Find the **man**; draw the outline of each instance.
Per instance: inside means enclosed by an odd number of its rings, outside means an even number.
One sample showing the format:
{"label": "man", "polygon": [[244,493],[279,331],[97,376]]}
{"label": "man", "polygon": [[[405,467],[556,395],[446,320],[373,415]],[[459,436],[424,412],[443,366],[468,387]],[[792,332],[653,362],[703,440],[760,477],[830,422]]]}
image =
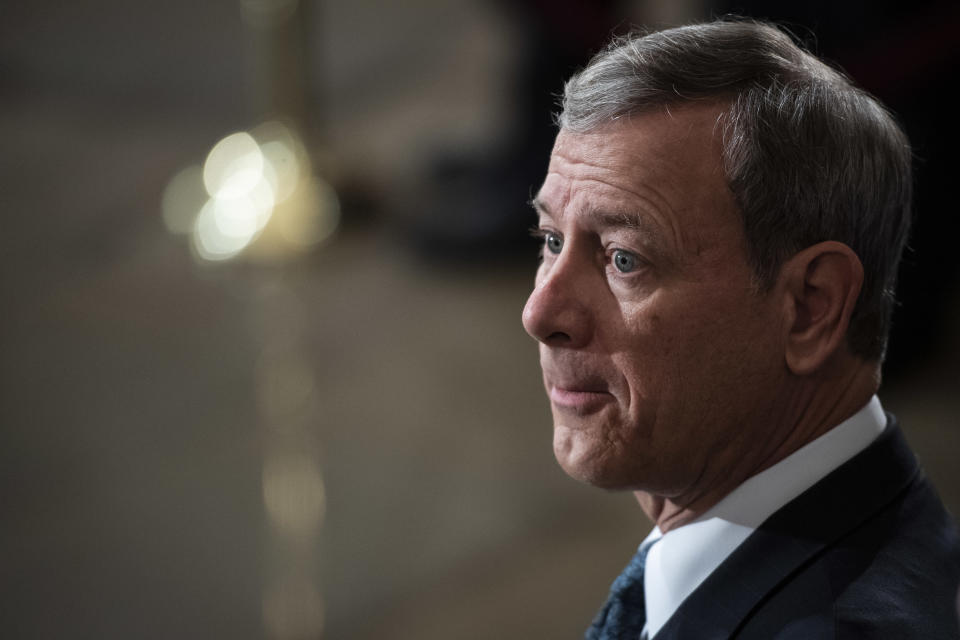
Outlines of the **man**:
{"label": "man", "polygon": [[534,200],[544,256],[522,318],[527,331],[540,342],[540,360],[553,415],[555,456],[568,475],[606,489],[631,489],[656,527],[611,590],[610,597],[586,634],[588,638],[960,638],[954,605],[960,573],[960,542],[954,525],[876,395],[890,320],[898,261],[908,232],[911,185],[909,143],[882,106],[771,26],[747,21],[720,21],[616,41],[567,83],[548,175]]}

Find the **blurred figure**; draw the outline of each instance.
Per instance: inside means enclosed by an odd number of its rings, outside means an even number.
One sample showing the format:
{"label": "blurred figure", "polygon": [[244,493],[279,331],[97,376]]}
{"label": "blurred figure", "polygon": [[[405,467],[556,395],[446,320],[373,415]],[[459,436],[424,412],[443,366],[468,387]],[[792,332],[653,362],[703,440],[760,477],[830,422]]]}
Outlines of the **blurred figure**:
{"label": "blurred figure", "polygon": [[611,589],[609,599],[586,634],[588,638],[953,637],[959,633],[953,600],[960,577],[960,540],[954,523],[920,470],[893,416],[884,412],[876,394],[889,331],[897,269],[910,226],[912,156],[907,138],[882,105],[771,26],[745,20],[695,25],[617,41],[568,82],[547,177],[535,199],[543,259],[522,318],[527,332],[540,342],[540,359],[554,420],[554,454],[568,475],[604,489],[632,490],[655,527]]}
{"label": "blurred figure", "polygon": [[505,143],[492,145],[484,156],[465,155],[457,152],[437,153],[429,180],[433,196],[413,218],[407,235],[421,253],[430,257],[461,260],[503,255],[515,249],[528,249],[529,214],[527,204],[533,186],[543,179],[543,160],[548,157],[554,136],[553,115],[564,78],[586,62],[591,54],[601,48],[616,27],[629,28],[622,20],[624,2],[620,0],[545,2],[541,0],[526,0],[522,2],[496,2],[510,16],[521,35],[521,46],[512,75],[505,83],[513,105],[512,120],[506,124]]}

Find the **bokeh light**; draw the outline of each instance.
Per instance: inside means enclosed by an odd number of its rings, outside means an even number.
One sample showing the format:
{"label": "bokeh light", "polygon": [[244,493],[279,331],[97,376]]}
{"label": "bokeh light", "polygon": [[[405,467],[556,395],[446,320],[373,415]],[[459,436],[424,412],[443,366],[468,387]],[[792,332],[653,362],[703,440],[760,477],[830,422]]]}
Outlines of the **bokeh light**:
{"label": "bokeh light", "polygon": [[340,219],[339,201],[331,186],[313,175],[308,153],[298,135],[284,123],[273,121],[261,124],[250,131],[235,132],[218,141],[210,150],[202,167],[191,166],[176,174],[164,191],[162,206],[164,223],[171,233],[190,234],[193,253],[200,261],[213,262],[229,260],[250,250],[249,255],[261,259],[280,260],[300,254],[329,238],[336,229]]}
{"label": "bokeh light", "polygon": [[264,183],[259,187],[267,191],[259,197],[250,194],[237,198],[226,199],[216,198],[209,199],[201,210],[196,220],[193,236],[194,249],[199,257],[211,261],[228,259],[242,251],[253,239],[266,223],[272,211],[272,196],[269,192],[269,186]]}
{"label": "bokeh light", "polygon": [[211,197],[232,199],[248,193],[263,179],[264,158],[259,146],[252,136],[245,132],[239,132],[227,136],[218,142],[210,151],[204,164],[203,174],[205,187]]}
{"label": "bokeh light", "polygon": [[[333,188],[325,181],[314,179],[302,185],[299,194],[301,200],[298,204],[300,210],[294,209],[288,215],[278,216],[277,226],[280,237],[290,246],[306,249],[321,243],[330,237],[336,229],[340,220],[340,212],[339,201]],[[316,211],[316,215],[303,215],[302,210]]]}
{"label": "bokeh light", "polygon": [[263,473],[263,494],[266,510],[272,523],[281,531],[295,536],[310,536],[316,533],[321,523],[325,509],[325,488],[318,464],[311,456],[304,452],[275,453],[265,459]]}
{"label": "bokeh light", "polygon": [[301,159],[306,159],[307,155],[301,143],[288,127],[274,121],[263,124],[252,131],[255,138],[261,141],[260,150],[265,160],[264,177],[273,187],[277,203],[284,202],[292,195],[301,179]]}

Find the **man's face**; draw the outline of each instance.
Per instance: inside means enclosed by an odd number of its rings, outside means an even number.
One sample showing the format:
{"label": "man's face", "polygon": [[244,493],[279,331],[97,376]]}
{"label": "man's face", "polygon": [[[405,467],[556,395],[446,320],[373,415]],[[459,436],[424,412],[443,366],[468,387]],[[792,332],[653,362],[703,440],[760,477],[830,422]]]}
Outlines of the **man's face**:
{"label": "man's face", "polygon": [[544,242],[543,259],[523,314],[524,327],[540,344],[541,365],[554,419],[554,451],[559,463],[570,476],[607,488],[637,489],[667,496],[680,495],[730,468],[764,431],[785,371],[780,316],[773,297],[756,294],[745,252],[742,224],[722,171],[716,106],[698,106],[634,116],[585,135],[562,130],[556,139],[547,176],[535,201]]}

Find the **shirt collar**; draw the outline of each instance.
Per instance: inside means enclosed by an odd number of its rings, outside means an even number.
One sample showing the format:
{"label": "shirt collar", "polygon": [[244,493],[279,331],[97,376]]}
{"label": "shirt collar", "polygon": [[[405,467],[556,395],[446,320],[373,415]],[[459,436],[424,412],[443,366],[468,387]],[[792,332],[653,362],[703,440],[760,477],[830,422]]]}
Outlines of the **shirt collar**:
{"label": "shirt collar", "polygon": [[644,542],[655,541],[647,556],[644,577],[647,623],[646,627],[651,638],[666,623],[687,596],[695,590],[763,521],[869,445],[882,433],[886,425],[886,417],[875,394],[862,409],[840,424],[769,468],[749,478],[696,520],[664,534],[656,526]]}

